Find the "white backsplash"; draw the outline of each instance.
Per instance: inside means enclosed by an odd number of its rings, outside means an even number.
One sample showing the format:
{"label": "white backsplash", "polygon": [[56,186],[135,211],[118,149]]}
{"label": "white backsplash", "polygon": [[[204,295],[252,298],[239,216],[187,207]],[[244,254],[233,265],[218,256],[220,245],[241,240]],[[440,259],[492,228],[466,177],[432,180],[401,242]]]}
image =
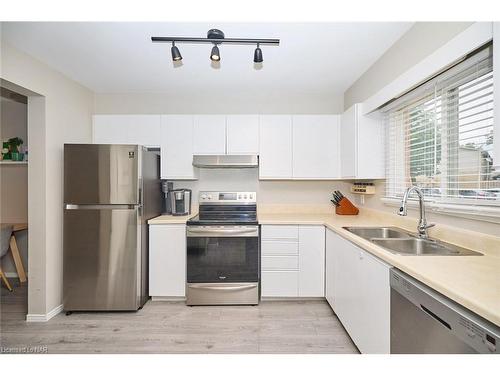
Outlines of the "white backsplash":
{"label": "white backsplash", "polygon": [[190,188],[193,192],[193,207],[198,206],[198,195],[199,191],[253,191],[257,192],[258,204],[295,205],[303,205],[307,204],[318,205],[330,205],[331,193],[334,190],[341,190],[345,195],[349,196],[350,184],[342,181],[295,181],[291,180],[281,181],[259,181],[258,176],[258,168],[251,168],[249,169],[200,169],[199,180],[195,181],[174,181],[174,188]]}

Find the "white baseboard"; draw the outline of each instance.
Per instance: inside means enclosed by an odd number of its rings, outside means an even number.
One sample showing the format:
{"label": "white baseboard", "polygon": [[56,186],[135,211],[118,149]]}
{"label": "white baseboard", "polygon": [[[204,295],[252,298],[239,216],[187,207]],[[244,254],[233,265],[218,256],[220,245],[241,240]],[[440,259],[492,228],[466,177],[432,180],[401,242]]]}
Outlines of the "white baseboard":
{"label": "white baseboard", "polygon": [[184,297],[177,297],[159,296],[152,296],[151,299],[151,301],[155,302],[156,301],[164,301],[175,302],[184,301],[187,299]]}
{"label": "white baseboard", "polygon": [[296,302],[303,301],[323,301],[327,299],[324,297],[261,297],[261,301],[269,302],[274,301],[298,301]]}
{"label": "white baseboard", "polygon": [[56,307],[46,314],[27,314],[26,319],[27,322],[46,322],[63,311],[63,306],[62,304]]}

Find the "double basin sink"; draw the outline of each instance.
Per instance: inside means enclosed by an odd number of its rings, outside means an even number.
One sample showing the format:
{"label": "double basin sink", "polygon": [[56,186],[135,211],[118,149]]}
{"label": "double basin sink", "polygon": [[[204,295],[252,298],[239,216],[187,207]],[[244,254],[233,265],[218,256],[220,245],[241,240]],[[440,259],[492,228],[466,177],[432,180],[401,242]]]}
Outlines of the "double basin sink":
{"label": "double basin sink", "polygon": [[438,256],[481,256],[483,254],[445,242],[428,238],[422,238],[410,232],[400,228],[394,227],[344,227],[344,229],[385,249],[392,253],[400,255],[427,256],[437,255]]}

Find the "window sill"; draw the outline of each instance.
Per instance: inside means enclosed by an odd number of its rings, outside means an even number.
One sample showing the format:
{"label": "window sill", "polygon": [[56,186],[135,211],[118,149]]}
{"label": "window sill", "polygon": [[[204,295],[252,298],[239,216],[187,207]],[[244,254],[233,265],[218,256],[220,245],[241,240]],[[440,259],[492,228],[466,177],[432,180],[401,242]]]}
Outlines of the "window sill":
{"label": "window sill", "polygon": [[[455,204],[436,202],[425,202],[426,209],[434,213],[460,217],[475,220],[485,221],[495,223],[500,223],[500,207],[496,206]],[[381,198],[381,200],[385,205],[394,206],[400,206],[402,200],[393,198]],[[408,199],[408,207],[413,208],[417,208],[419,204],[418,200],[412,199]]]}

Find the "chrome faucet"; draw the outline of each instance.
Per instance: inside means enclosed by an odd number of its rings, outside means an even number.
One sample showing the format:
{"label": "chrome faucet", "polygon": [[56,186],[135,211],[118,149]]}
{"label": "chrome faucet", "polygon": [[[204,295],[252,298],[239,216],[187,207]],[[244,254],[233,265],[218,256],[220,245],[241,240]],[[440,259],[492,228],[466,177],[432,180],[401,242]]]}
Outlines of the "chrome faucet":
{"label": "chrome faucet", "polygon": [[412,186],[406,190],[402,199],[401,206],[398,213],[401,216],[407,216],[407,200],[410,193],[414,191],[418,195],[419,199],[420,215],[420,219],[417,228],[418,233],[419,237],[428,239],[427,229],[434,226],[436,224],[427,224],[425,213],[424,195],[420,188],[416,186]]}

